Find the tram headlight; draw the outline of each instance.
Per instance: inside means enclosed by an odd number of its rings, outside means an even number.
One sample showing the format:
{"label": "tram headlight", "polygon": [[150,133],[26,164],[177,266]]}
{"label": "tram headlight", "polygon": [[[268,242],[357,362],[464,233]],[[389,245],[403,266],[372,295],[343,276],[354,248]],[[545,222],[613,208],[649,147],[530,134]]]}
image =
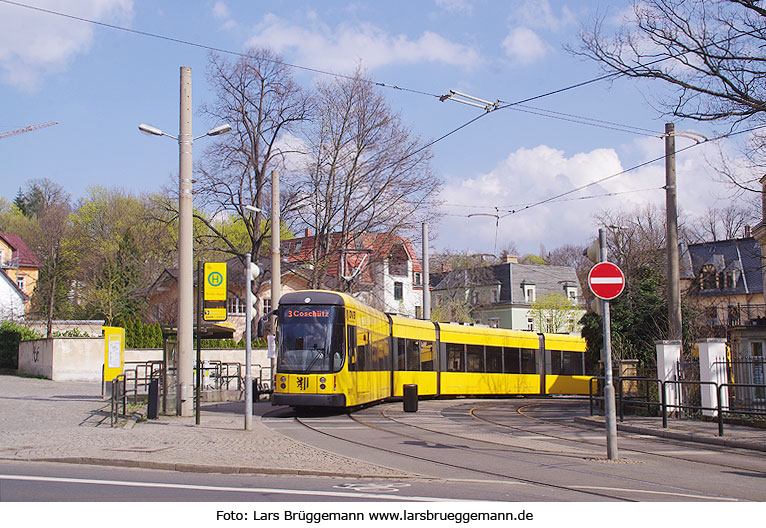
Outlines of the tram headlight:
{"label": "tram headlight", "polygon": [[284,389],[286,388],[286,384],[285,383],[281,383],[280,387],[282,388],[280,389]]}
{"label": "tram headlight", "polygon": [[325,384],[320,384],[320,389],[323,390],[326,388]]}
{"label": "tram headlight", "polygon": [[280,382],[284,383],[286,382],[286,378],[287,377],[283,376],[280,378]]}
{"label": "tram headlight", "polygon": [[319,382],[323,384],[326,383],[326,378],[324,376],[319,378]]}

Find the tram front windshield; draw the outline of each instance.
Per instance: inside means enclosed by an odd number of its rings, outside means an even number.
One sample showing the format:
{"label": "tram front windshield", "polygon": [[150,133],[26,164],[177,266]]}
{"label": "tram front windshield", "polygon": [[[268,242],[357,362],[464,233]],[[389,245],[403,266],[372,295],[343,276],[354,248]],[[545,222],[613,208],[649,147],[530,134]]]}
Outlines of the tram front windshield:
{"label": "tram front windshield", "polygon": [[285,306],[280,309],[280,345],[277,370],[285,373],[336,372],[341,369],[344,359],[344,312],[342,307],[310,305],[312,306]]}

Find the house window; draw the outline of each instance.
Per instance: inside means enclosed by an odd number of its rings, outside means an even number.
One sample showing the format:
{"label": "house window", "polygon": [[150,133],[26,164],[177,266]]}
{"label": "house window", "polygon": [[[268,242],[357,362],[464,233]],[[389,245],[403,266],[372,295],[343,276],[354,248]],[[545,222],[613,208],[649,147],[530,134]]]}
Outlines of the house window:
{"label": "house window", "polygon": [[295,254],[297,254],[301,251],[302,245],[302,241],[298,240],[300,241],[297,241],[293,250],[294,255]]}
{"label": "house window", "polygon": [[535,286],[533,285],[524,285],[524,292],[525,302],[530,304],[535,302]]}
{"label": "house window", "polygon": [[706,314],[711,326],[715,326],[719,325],[718,312],[718,308],[715,306],[710,306],[705,309]]}
{"label": "house window", "polygon": [[479,292],[475,290],[474,289],[471,293],[471,304],[475,305],[479,304]]}
{"label": "house window", "polygon": [[710,265],[706,265],[702,267],[700,274],[700,290],[710,290],[718,288],[718,277],[714,266]]}
{"label": "house window", "polygon": [[23,291],[24,287],[25,277],[24,275],[18,275],[17,278],[17,285],[19,289]]}
{"label": "house window", "polygon": [[499,318],[489,318],[488,321],[488,326],[492,328],[499,328]]}
{"label": "house window", "polygon": [[423,317],[423,307],[421,306],[416,306],[415,309],[415,315],[416,319],[422,319]]}
{"label": "house window", "polygon": [[576,288],[572,287],[567,287],[566,289],[567,297],[569,301],[576,304],[577,300],[577,292]]}
{"label": "house window", "polygon": [[532,317],[528,317],[527,320],[527,330],[532,331],[534,331],[534,321]]}
{"label": "house window", "polygon": [[263,300],[263,304],[264,314],[270,312],[272,308],[271,307],[271,300],[270,298],[266,298],[264,299]]}
{"label": "house window", "polygon": [[399,301],[403,300],[403,284],[404,283],[396,281],[398,282],[394,282],[394,299]]}
{"label": "house window", "polygon": [[413,285],[416,286],[421,286],[422,284],[422,273],[418,272],[415,272],[414,275]]}
{"label": "house window", "polygon": [[228,314],[233,315],[244,315],[246,305],[245,300],[233,295],[229,295],[227,302],[227,310]]}

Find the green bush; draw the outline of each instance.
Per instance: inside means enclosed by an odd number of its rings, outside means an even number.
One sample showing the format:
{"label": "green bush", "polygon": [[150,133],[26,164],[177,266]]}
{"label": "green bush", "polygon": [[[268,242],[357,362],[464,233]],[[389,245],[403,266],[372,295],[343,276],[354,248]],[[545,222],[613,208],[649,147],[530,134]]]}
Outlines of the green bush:
{"label": "green bush", "polygon": [[52,333],[53,338],[54,337],[92,337],[90,334],[77,328],[74,328],[69,330],[61,332],[57,331]]}
{"label": "green bush", "polygon": [[44,336],[31,329],[10,321],[2,321],[0,324],[0,368],[18,369],[18,349],[20,341],[25,340],[38,339]]}

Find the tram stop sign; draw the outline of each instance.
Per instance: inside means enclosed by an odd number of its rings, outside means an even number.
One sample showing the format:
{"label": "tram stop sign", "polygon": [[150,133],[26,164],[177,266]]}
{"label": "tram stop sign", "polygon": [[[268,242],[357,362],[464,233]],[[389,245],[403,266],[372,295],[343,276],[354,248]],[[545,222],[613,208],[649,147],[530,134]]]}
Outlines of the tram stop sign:
{"label": "tram stop sign", "polygon": [[615,264],[608,262],[600,262],[591,269],[588,276],[588,284],[594,295],[604,300],[612,300],[621,294],[625,286],[625,278],[620,268]]}

